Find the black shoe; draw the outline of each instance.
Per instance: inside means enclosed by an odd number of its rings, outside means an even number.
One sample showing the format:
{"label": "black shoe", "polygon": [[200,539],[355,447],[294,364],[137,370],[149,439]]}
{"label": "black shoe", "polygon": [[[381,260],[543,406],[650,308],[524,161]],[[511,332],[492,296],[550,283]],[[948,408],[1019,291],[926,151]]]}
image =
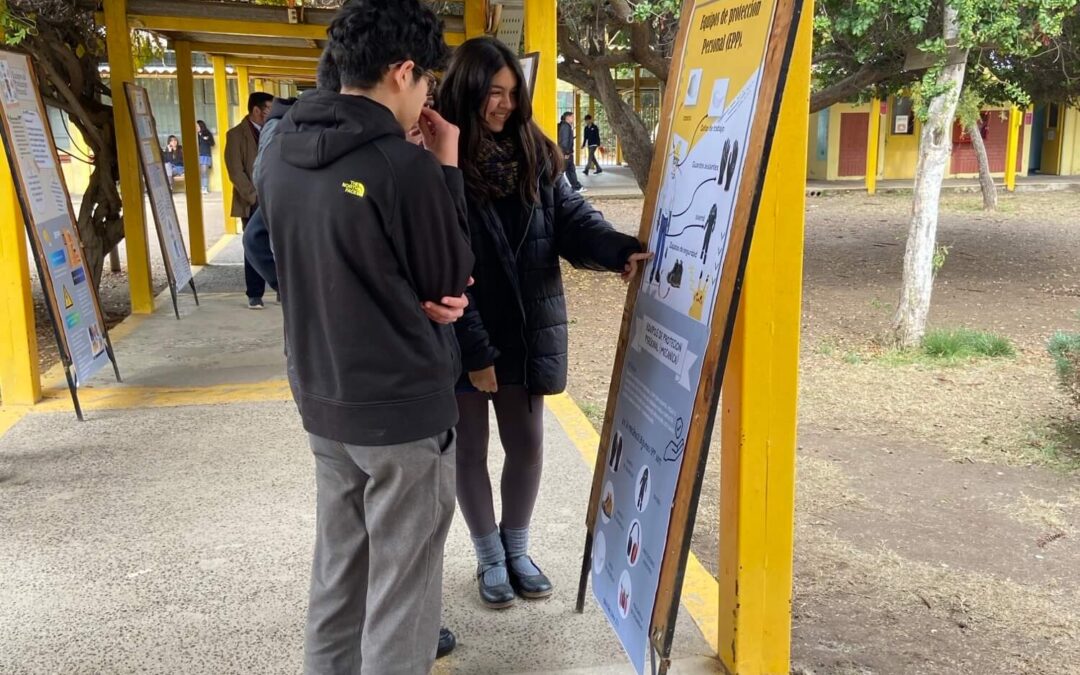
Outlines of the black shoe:
{"label": "black shoe", "polygon": [[436,659],[442,658],[452,652],[455,648],[457,643],[455,634],[443,626],[440,631],[436,655]]}
{"label": "black shoe", "polygon": [[[553,592],[553,587],[549,579],[541,572],[535,575],[519,575],[511,563],[512,559],[508,559],[507,566],[511,586],[517,594],[526,599],[537,599],[549,597]],[[531,558],[523,555],[531,562]],[[533,566],[539,569],[533,561]]]}
{"label": "black shoe", "polygon": [[[480,566],[477,571],[477,575],[480,598],[483,604],[489,608],[494,609],[503,609],[512,605],[516,598],[514,589],[509,583],[493,584],[486,584],[484,580],[484,573],[488,568]],[[511,572],[510,579],[513,579],[512,570]]]}

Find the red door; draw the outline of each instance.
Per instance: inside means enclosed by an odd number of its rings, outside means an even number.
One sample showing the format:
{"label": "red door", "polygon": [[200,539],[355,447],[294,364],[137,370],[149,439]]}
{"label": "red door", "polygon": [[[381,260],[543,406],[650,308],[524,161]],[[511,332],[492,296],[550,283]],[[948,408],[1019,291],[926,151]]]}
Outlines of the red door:
{"label": "red door", "polygon": [[[984,131],[983,136],[991,173],[1004,173],[1005,169],[1008,141],[1008,111],[994,110],[981,112]],[[979,169],[976,155],[970,139],[965,130],[961,129],[960,124],[955,122],[953,132],[953,148],[951,164],[951,171],[955,174],[977,174]],[[1023,160],[1022,155],[1024,127],[1020,126],[1016,170],[1022,173]]]}
{"label": "red door", "polygon": [[866,175],[867,144],[869,124],[869,113],[841,113],[839,162],[838,173],[839,177],[862,177]]}

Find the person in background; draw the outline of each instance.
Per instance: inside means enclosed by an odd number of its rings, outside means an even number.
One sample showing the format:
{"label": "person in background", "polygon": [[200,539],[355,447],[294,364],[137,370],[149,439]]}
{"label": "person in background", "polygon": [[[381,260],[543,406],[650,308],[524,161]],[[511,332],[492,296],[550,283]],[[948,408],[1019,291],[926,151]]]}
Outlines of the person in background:
{"label": "person in background", "polygon": [[166,145],[163,151],[163,161],[171,190],[176,177],[183,177],[184,171],[182,149],[176,135],[168,136]]}
{"label": "person in background", "polygon": [[588,148],[588,158],[584,172],[587,177],[589,175],[590,169],[594,167],[595,174],[601,174],[603,171],[596,157],[596,153],[601,144],[601,139],[600,130],[598,126],[594,121],[591,115],[586,115],[584,119],[585,125],[583,132],[584,141],[582,147]]}
{"label": "person in background", "polygon": [[199,168],[202,191],[203,194],[209,194],[209,182],[210,172],[212,165],[212,149],[216,143],[213,135],[203,120],[197,120],[197,133],[199,156]]}
{"label": "person in background", "polygon": [[[247,103],[248,114],[233,128],[227,131],[224,151],[226,168],[233,184],[232,217],[239,217],[245,229],[258,204],[258,197],[253,181],[254,164],[258,154],[259,139],[261,131],[270,111],[273,96],[265,92],[254,92],[249,97]],[[260,310],[264,308],[263,297],[267,283],[252,265],[245,250],[244,271],[248,308]]]}
{"label": "person in background", "polygon": [[[564,150],[545,136],[535,121],[517,55],[493,38],[474,38],[458,46],[439,90],[438,111],[460,128],[460,163],[465,179],[470,237],[476,261],[466,314],[454,325],[466,373],[458,384],[459,430],[456,493],[478,557],[477,578],[481,602],[494,609],[511,606],[516,594],[528,599],[550,596],[554,587],[531,557],[528,546],[530,524],[539,489],[542,465],[544,396],[564,391],[567,379],[568,321],[559,258],[580,268],[621,273],[628,279],[647,256],[636,238],[618,232],[562,178]],[[487,461],[490,406],[494,407],[505,457],[501,481],[501,525],[496,520]]]}
{"label": "person in background", "polygon": [[575,145],[574,114],[568,111],[562,114],[557,130],[558,134],[558,146],[561,151],[566,177],[570,185],[575,191],[580,192],[585,190],[577,177],[574,155]]}
{"label": "person in background", "polygon": [[[305,643],[304,673],[423,674],[430,672],[440,640],[443,548],[454,509],[455,383],[461,369],[451,323],[463,310],[445,322],[430,319],[429,306],[461,300],[474,262],[467,238],[463,178],[457,166],[458,130],[424,105],[434,70],[444,67],[448,52],[437,15],[422,0],[352,0],[337,12],[327,32],[328,47],[341,79],[341,92],[320,90],[301,96],[282,119],[260,162],[257,188],[276,257],[290,364],[294,367],[298,405],[315,459],[317,495],[316,538]],[[405,132],[420,123],[424,149],[405,140]]]}

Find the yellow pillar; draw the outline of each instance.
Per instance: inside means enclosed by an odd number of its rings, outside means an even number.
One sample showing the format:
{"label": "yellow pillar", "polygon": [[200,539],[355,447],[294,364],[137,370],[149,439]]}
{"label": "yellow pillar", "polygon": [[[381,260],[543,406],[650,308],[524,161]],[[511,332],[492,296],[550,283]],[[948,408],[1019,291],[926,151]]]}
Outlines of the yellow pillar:
{"label": "yellow pillar", "polygon": [[739,675],[790,672],[790,642],[797,387],[805,194],[805,171],[813,9],[811,0],[806,0],[783,97],[761,201],[733,340],[723,386],[722,419],[719,592],[719,656],[727,672]]}
{"label": "yellow pillar", "polygon": [[185,174],[185,189],[188,223],[188,240],[192,265],[203,265],[207,262],[198,153],[198,141],[195,112],[194,83],[191,46],[189,42],[180,41],[175,44],[177,71],[177,82]]}
{"label": "yellow pillar", "polygon": [[1005,182],[1007,191],[1011,192],[1015,191],[1016,181],[1016,166],[1018,151],[1020,126],[1023,121],[1023,115],[1019,109],[1015,106],[1010,106],[1008,125],[1007,151],[1005,173]]}
{"label": "yellow pillar", "polygon": [[466,40],[485,35],[487,26],[487,0],[465,0],[464,5],[464,23]]}
{"label": "yellow pillar", "polygon": [[4,404],[30,405],[41,399],[39,360],[25,227],[10,168],[5,153],[0,152],[0,397]]}
{"label": "yellow pillar", "polygon": [[240,118],[248,114],[247,105],[248,98],[252,92],[251,83],[248,66],[235,66],[237,76],[238,88],[238,103],[240,107]]}
{"label": "yellow pillar", "polygon": [[640,82],[641,68],[639,67],[635,67],[634,72],[633,104],[635,113],[640,114],[642,105],[641,90]]}
{"label": "yellow pillar", "polygon": [[557,109],[557,60],[558,53],[556,33],[557,17],[557,0],[526,0],[525,5],[525,53],[538,52],[540,53],[535,89],[532,96],[534,117],[539,125],[550,138],[556,138],[559,113]]}
{"label": "yellow pillar", "polygon": [[225,167],[224,153],[226,134],[230,127],[229,120],[229,110],[228,83],[224,56],[218,55],[212,55],[212,61],[214,76],[215,108],[217,127],[217,131],[214,162],[216,171],[218,172],[222,188],[225,232],[229,234],[236,234],[238,230],[236,220],[231,215],[233,187]]}
{"label": "yellow pillar", "polygon": [[116,134],[117,156],[124,223],[124,235],[132,313],[152,313],[154,308],[141,176],[134,131],[123,86],[127,82],[134,82],[135,71],[131,53],[130,31],[127,23],[126,0],[104,0],[107,51],[109,56],[111,96]]}
{"label": "yellow pillar", "polygon": [[876,184],[878,168],[879,138],[881,115],[881,104],[879,99],[873,98],[870,102],[869,125],[867,144],[866,174],[865,178],[866,190],[869,195],[876,195]]}

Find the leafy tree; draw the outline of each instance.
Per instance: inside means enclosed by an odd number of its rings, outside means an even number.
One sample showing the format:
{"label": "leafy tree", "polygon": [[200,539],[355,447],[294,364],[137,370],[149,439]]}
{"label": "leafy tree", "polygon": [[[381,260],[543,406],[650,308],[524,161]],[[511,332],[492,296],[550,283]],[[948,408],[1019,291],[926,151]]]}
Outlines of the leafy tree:
{"label": "leafy tree", "polygon": [[94,157],[93,169],[78,214],[78,229],[85,246],[88,264],[96,284],[100,284],[104,257],[123,237],[123,221],[120,196],[117,188],[118,170],[112,107],[101,99],[112,95],[99,74],[98,65],[104,57],[105,45],[102,32],[95,25],[92,10],[77,0],[8,0],[0,5],[0,20],[7,46],[31,56],[45,103],[62,111],[87,142]]}
{"label": "leafy tree", "polygon": [[559,0],[558,43],[563,60],[558,67],[559,78],[600,100],[606,112],[608,121],[622,143],[623,153],[640,186],[646,189],[653,152],[651,131],[635,111],[632,104],[622,99],[613,70],[640,65],[666,86],[675,39],[678,31],[680,2],[676,0]]}

